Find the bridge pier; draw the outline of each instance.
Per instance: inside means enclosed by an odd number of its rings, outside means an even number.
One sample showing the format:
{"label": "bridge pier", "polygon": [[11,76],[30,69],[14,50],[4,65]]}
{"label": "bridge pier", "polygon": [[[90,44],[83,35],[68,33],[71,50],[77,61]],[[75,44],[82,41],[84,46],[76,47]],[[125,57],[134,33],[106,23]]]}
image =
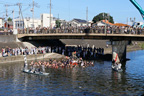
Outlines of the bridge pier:
{"label": "bridge pier", "polygon": [[120,61],[125,61],[126,59],[126,51],[127,53],[126,49],[127,51],[127,46],[129,43],[129,41],[113,41],[111,42],[112,46],[112,55],[114,51],[115,52],[118,54]]}

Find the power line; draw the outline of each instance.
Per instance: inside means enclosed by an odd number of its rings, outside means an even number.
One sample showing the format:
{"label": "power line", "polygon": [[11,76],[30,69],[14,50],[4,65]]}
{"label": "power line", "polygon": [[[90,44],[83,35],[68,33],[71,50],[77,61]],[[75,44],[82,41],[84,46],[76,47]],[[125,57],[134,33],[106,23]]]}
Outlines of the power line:
{"label": "power line", "polygon": [[21,11],[23,12],[29,9],[31,7],[29,6],[23,10]]}

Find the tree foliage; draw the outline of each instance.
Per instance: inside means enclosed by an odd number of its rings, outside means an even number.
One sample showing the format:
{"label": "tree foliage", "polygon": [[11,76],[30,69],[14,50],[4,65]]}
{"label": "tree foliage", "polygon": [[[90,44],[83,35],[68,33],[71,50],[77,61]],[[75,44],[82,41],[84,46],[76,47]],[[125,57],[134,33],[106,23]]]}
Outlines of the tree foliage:
{"label": "tree foliage", "polygon": [[12,21],[12,17],[11,19],[9,16],[8,21]]}
{"label": "tree foliage", "polygon": [[56,20],[56,27],[59,28],[61,24],[62,23],[58,20]]}
{"label": "tree foliage", "polygon": [[93,22],[95,23],[99,21],[107,19],[108,20],[110,21],[108,22],[114,23],[113,17],[111,16],[107,13],[101,13],[99,14],[93,18]]}

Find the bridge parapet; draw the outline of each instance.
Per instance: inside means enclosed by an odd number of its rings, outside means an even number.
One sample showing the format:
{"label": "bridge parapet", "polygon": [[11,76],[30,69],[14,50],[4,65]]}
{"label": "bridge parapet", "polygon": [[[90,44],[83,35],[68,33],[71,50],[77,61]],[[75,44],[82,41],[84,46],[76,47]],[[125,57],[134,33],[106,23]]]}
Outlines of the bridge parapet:
{"label": "bridge parapet", "polygon": [[71,33],[75,34],[79,33],[77,34],[82,33],[86,33],[101,34],[137,34],[141,35],[139,34],[144,34],[144,28],[142,29],[143,28],[138,28],[122,27],[107,27],[105,30],[105,27],[100,27],[96,26],[98,27],[87,27],[89,28],[85,27],[81,27],[77,28],[72,27],[64,28],[57,28],[53,29],[43,28],[39,28],[32,30],[33,29],[18,30],[18,34],[49,34],[64,33]]}
{"label": "bridge parapet", "polygon": [[88,33],[90,34],[82,33],[76,34],[72,33],[74,34],[70,33],[56,33],[54,34],[19,34],[17,35],[19,39],[32,40],[39,40],[54,39],[93,39],[104,40],[117,41],[126,40],[130,41],[130,40],[134,41],[132,40],[139,41],[144,41],[144,35],[130,34],[100,34]]}

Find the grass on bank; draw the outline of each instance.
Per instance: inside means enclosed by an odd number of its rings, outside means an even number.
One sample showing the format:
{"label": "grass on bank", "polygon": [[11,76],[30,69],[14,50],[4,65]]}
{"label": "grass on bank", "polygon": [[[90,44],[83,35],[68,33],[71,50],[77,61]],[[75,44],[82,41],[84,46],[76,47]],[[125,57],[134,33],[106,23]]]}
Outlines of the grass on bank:
{"label": "grass on bank", "polygon": [[142,49],[144,49],[144,43],[142,43],[141,46]]}

